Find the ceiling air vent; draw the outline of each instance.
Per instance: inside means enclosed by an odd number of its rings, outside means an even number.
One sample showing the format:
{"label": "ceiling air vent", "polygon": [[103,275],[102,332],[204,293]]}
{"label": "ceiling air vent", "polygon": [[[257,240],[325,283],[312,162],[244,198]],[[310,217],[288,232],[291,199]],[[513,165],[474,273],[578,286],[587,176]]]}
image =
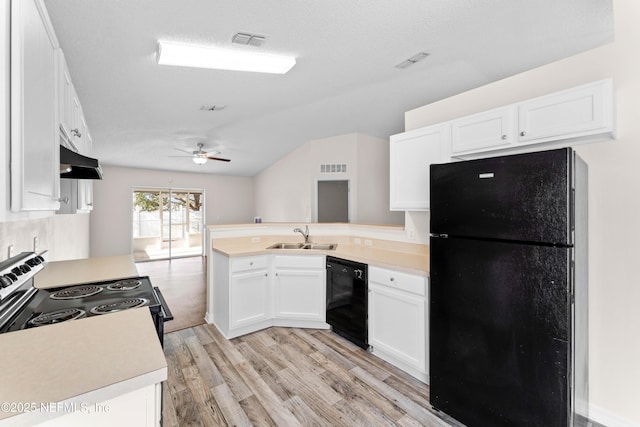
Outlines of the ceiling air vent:
{"label": "ceiling air vent", "polygon": [[200,107],[200,110],[203,111],[220,111],[226,108],[226,105],[222,105],[216,104],[218,105],[204,105]]}
{"label": "ceiling air vent", "polygon": [[245,33],[238,33],[233,36],[232,41],[234,43],[245,45],[249,45],[258,47],[262,45],[266,41],[266,37],[264,36]]}
{"label": "ceiling air vent", "polygon": [[423,52],[421,52],[404,61],[400,63],[395,66],[397,68],[403,69],[408,67],[426,58],[430,54]]}

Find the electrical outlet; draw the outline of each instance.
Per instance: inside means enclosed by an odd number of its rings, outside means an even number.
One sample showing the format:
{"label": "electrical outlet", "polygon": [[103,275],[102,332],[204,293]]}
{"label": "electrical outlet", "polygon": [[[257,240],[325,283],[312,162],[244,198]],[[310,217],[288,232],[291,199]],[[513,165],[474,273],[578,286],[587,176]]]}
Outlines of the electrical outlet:
{"label": "electrical outlet", "polygon": [[260,237],[256,236],[257,237],[252,237],[251,242],[254,243],[260,243],[261,239]]}
{"label": "electrical outlet", "polygon": [[408,231],[408,236],[409,240],[414,241],[415,239],[415,230],[412,229]]}
{"label": "electrical outlet", "polygon": [[364,241],[364,245],[367,246],[372,246],[372,240],[368,239],[365,239]]}
{"label": "electrical outlet", "polygon": [[13,245],[9,245],[8,248],[8,258],[9,258],[13,257],[14,253],[14,247]]}
{"label": "electrical outlet", "polygon": [[37,254],[38,248],[38,238],[36,235],[33,239],[33,252],[36,252]]}

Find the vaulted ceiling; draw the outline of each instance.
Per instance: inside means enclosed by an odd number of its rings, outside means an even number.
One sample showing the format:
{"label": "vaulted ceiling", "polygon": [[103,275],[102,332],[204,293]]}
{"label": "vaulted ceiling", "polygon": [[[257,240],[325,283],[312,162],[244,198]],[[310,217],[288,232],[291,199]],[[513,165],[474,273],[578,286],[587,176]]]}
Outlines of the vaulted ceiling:
{"label": "vaulted ceiling", "polygon": [[[302,144],[314,139],[354,132],[360,132],[385,139],[404,130],[405,111],[607,43],[613,39],[612,0],[600,0],[232,0],[44,0],[81,100],[93,140],[93,155],[106,165],[252,176]],[[296,56],[297,64],[285,75],[200,69],[158,65],[156,59],[158,39]],[[195,150],[198,142],[203,142],[206,151],[216,150],[233,161],[227,163],[212,161],[197,166],[187,157],[169,157],[182,154],[175,149]],[[241,31],[267,37],[262,47],[232,45],[232,36]],[[424,60],[404,69],[394,67],[420,51],[431,54]],[[226,105],[222,111],[202,111],[205,105]]]}

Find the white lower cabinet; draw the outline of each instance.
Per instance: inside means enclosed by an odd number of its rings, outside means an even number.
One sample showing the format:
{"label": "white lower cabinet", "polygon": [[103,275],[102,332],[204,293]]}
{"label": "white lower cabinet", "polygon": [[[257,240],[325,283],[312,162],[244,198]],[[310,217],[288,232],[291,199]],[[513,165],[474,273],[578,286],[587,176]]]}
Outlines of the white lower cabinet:
{"label": "white lower cabinet", "polygon": [[424,382],[429,383],[428,366],[428,281],[426,277],[369,266],[369,296],[368,300],[369,310],[368,330],[369,342],[373,354],[397,366]]}
{"label": "white lower cabinet", "polygon": [[86,402],[74,403],[49,403],[50,412],[69,412],[63,415],[35,425],[42,427],[97,426],[111,426],[115,425],[149,427],[156,427],[161,425],[161,394],[162,384],[160,383],[138,389],[100,403],[90,404]]}
{"label": "white lower cabinet", "polygon": [[326,317],[326,307],[325,300],[326,286],[325,281],[326,273],[324,256],[306,256],[285,255],[274,257],[274,273],[273,277],[274,283],[274,317],[280,319],[313,320],[324,322]]}
{"label": "white lower cabinet", "polygon": [[238,328],[262,321],[267,320],[270,316],[268,266],[267,256],[232,258],[231,263],[230,290],[229,295],[230,317],[230,329]]}
{"label": "white lower cabinet", "polygon": [[216,326],[226,338],[233,338],[272,326],[297,327],[328,329],[329,325],[325,321],[325,255],[264,255],[240,257],[228,257],[213,250],[210,267],[212,272],[209,276],[209,293],[206,320]]}

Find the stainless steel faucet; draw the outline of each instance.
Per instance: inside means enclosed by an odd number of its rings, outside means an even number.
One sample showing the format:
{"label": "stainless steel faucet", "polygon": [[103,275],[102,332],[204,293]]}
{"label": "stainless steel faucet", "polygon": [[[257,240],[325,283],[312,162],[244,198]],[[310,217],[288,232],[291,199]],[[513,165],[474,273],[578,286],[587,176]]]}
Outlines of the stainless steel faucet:
{"label": "stainless steel faucet", "polygon": [[305,229],[304,231],[300,228],[294,228],[293,233],[298,232],[302,234],[304,238],[304,243],[308,243],[309,237],[309,232],[308,225],[305,225]]}

